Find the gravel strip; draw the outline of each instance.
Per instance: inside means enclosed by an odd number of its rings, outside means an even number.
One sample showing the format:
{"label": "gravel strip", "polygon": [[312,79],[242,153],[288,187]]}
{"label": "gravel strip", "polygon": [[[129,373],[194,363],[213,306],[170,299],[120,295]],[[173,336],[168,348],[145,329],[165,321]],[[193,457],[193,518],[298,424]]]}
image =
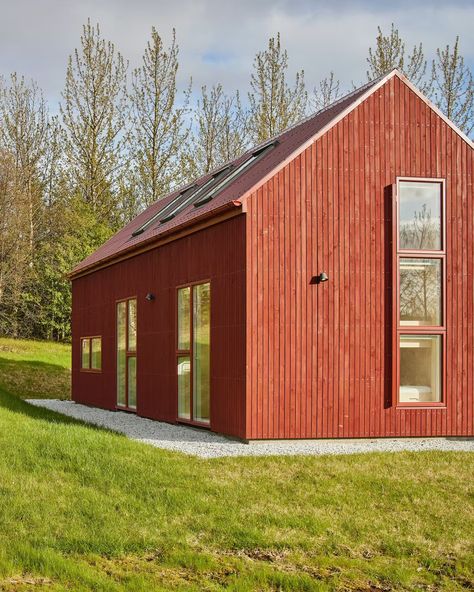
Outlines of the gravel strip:
{"label": "gravel strip", "polygon": [[105,410],[86,406],[69,401],[36,399],[27,401],[33,405],[49,409],[74,418],[124,434],[134,440],[160,448],[184,453],[204,458],[211,458],[235,456],[304,455],[327,455],[372,452],[423,451],[429,450],[452,451],[474,451],[474,438],[397,438],[345,440],[313,440],[257,441],[247,444],[204,430],[178,425],[173,425],[140,417],[129,413]]}

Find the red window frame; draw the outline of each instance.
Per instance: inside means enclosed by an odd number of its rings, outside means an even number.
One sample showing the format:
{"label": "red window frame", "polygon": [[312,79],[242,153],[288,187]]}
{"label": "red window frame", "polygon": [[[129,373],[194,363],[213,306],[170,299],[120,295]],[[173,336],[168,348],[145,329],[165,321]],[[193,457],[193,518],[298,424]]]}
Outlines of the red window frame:
{"label": "red window frame", "polygon": [[[392,239],[393,251],[392,255],[393,291],[393,340],[392,345],[393,357],[392,404],[398,408],[442,408],[446,407],[446,299],[447,291],[446,282],[446,186],[444,178],[396,177],[396,183],[393,187],[393,235]],[[400,183],[407,182],[440,184],[441,201],[440,205],[441,239],[441,250],[429,250],[401,249],[399,239],[400,235],[399,208]],[[418,259],[441,260],[441,324],[432,326],[400,325],[400,259]],[[440,356],[440,380],[441,396],[440,401],[414,402],[399,401],[400,385],[400,339],[401,335],[426,336],[440,336],[441,347]]]}
{"label": "red window frame", "polygon": [[[80,372],[101,373],[102,371],[102,335],[95,335],[93,336],[86,336],[80,337]],[[100,368],[92,368],[92,339],[100,339],[101,346],[100,351]],[[87,340],[89,343],[89,367],[83,367],[82,362],[83,342]]]}
{"label": "red window frame", "polygon": [[[176,367],[179,357],[189,356],[190,362],[190,419],[183,418],[179,417],[178,410],[178,385],[176,385],[176,421],[183,424],[193,425],[204,428],[210,429],[211,425],[212,409],[212,398],[210,395],[209,406],[209,422],[200,422],[193,419],[194,393],[194,348],[193,344],[194,340],[194,286],[209,283],[212,295],[212,284],[210,279],[205,279],[176,286],[175,299],[175,333],[176,355]],[[190,345],[189,349],[178,349],[179,334],[178,325],[178,296],[179,290],[190,287]],[[212,347],[209,353],[211,361],[212,358]]]}
{"label": "red window frame", "polygon": [[[136,413],[138,404],[138,375],[137,373],[136,396],[136,407],[130,407],[128,403],[129,380],[128,361],[129,357],[135,357],[138,365],[138,300],[137,296],[129,296],[131,297],[120,299],[115,301],[115,356],[117,355],[118,347],[117,327],[118,313],[118,306],[121,302],[126,304],[125,308],[126,312],[125,319],[125,342],[126,346],[125,355],[126,360],[125,367],[125,398],[126,404],[121,406],[118,402],[117,391],[117,378],[118,374],[117,361],[117,356],[115,361],[116,367],[115,377],[116,383],[116,409]],[[137,324],[135,350],[128,350],[129,342],[129,302],[134,300],[136,303],[136,322]]]}

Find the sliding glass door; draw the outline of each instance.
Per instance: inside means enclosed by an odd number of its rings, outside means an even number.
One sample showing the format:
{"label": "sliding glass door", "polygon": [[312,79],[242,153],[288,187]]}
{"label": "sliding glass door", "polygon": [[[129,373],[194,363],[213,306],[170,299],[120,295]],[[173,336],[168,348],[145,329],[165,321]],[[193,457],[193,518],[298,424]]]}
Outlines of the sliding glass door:
{"label": "sliding glass door", "polygon": [[202,283],[179,288],[177,295],[177,364],[178,386],[178,418],[192,423],[208,425],[210,420],[210,283]]}
{"label": "sliding glass door", "polygon": [[119,407],[135,411],[137,399],[136,390],[136,354],[137,332],[137,302],[134,298],[117,302],[116,328],[117,332],[117,405]]}

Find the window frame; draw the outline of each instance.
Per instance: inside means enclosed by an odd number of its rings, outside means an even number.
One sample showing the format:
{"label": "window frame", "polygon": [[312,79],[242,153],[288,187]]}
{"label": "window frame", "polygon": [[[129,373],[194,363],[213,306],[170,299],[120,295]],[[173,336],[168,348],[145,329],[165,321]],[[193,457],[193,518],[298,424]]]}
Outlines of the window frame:
{"label": "window frame", "polygon": [[[176,421],[180,423],[211,429],[212,415],[212,398],[210,392],[209,399],[209,422],[200,422],[193,419],[194,415],[193,409],[194,407],[194,290],[194,286],[205,284],[209,284],[212,296],[212,283],[210,278],[187,283],[176,286],[175,295],[175,360],[176,367],[179,357],[189,356],[190,362],[190,419],[183,418],[179,417],[178,398],[178,382],[176,382]],[[178,318],[178,293],[180,289],[189,288],[190,288],[190,336],[189,349],[178,349],[178,342],[179,336],[178,329],[179,325]],[[209,348],[209,360],[210,368],[212,363],[212,347]],[[212,312],[210,309],[209,316],[210,327],[212,332],[211,316]]]}
{"label": "window frame", "polygon": [[[102,335],[93,335],[91,336],[80,336],[80,346],[79,350],[80,360],[80,372],[97,373],[102,373]],[[92,339],[100,339],[100,368],[92,368]],[[83,351],[83,342],[88,340],[89,344],[88,351],[89,349],[89,367],[83,367],[82,353]]]}
{"label": "window frame", "polygon": [[[393,186],[393,220],[392,227],[393,231],[392,242],[392,284],[393,288],[392,303],[392,324],[393,328],[392,343],[392,404],[399,409],[409,409],[446,408],[447,393],[446,388],[446,365],[447,301],[446,224],[446,180],[442,178],[414,177],[397,177],[396,182]],[[441,261],[441,288],[440,292],[441,302],[440,308],[441,320],[441,325],[402,325],[400,321],[400,259],[432,259]],[[400,184],[404,182],[439,184],[440,188],[440,236],[441,246],[440,250],[424,249],[400,249]],[[441,394],[440,401],[416,401],[412,402],[400,401],[400,342],[401,335],[426,336],[440,336],[440,382]]]}
{"label": "window frame", "polygon": [[[138,372],[136,371],[136,403],[135,407],[129,407],[129,372],[128,368],[129,362],[129,357],[136,357],[136,369],[138,368],[138,297],[135,295],[120,299],[115,301],[115,403],[116,409],[133,413],[137,413],[138,401]],[[126,313],[125,318],[125,361],[125,394],[126,406],[118,404],[118,369],[117,360],[118,344],[117,317],[118,305],[123,302],[126,304],[125,309]],[[134,350],[129,350],[129,301],[136,301],[136,341]]]}

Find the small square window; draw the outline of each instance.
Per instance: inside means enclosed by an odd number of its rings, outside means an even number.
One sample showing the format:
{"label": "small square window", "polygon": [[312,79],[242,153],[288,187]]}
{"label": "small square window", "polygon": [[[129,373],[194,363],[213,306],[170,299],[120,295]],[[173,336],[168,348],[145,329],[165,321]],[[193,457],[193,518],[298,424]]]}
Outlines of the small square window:
{"label": "small square window", "polygon": [[100,335],[95,337],[87,337],[81,338],[81,370],[90,371],[101,371],[101,339]]}
{"label": "small square window", "polygon": [[400,376],[399,399],[400,403],[412,403],[441,402],[442,398],[441,387],[441,335],[400,335]]}

